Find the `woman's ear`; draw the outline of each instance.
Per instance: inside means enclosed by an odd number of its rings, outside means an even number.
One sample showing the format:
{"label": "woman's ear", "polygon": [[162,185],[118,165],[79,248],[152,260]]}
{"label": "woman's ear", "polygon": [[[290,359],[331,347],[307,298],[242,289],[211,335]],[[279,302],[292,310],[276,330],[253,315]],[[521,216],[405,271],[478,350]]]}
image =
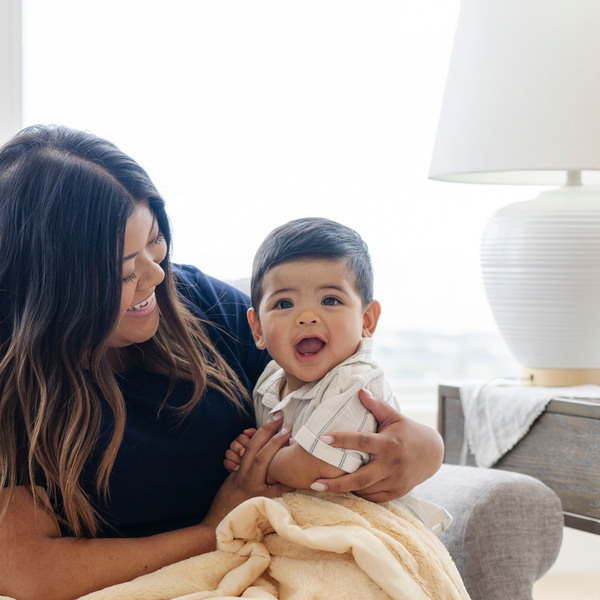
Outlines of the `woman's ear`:
{"label": "woman's ear", "polygon": [[254,308],[249,308],[247,312],[247,318],[251,328],[254,340],[258,349],[262,350],[266,348],[262,328],[258,316],[253,309]]}
{"label": "woman's ear", "polygon": [[376,300],[372,300],[363,312],[363,331],[362,333],[363,337],[372,337],[372,336],[376,329],[381,312],[381,304]]}

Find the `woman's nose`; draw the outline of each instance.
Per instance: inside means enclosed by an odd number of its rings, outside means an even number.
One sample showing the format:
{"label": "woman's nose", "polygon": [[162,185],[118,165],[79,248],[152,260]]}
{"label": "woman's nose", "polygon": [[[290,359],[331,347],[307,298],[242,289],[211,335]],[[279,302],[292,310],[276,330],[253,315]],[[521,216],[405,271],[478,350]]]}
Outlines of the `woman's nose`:
{"label": "woman's nose", "polygon": [[145,267],[143,273],[139,279],[138,288],[144,289],[158,286],[164,279],[164,271],[159,264],[153,261],[149,261]]}

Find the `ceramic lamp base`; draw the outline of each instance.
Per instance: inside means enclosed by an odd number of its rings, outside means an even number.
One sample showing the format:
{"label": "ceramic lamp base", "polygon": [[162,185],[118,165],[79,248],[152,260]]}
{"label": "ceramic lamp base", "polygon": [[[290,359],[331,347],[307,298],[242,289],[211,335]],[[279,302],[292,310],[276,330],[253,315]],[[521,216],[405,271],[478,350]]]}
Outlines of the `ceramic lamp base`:
{"label": "ceramic lamp base", "polygon": [[591,384],[600,385],[600,369],[555,369],[533,368],[524,367],[522,370],[523,383],[536,386],[557,387],[561,387]]}
{"label": "ceramic lamp base", "polygon": [[540,373],[533,378],[539,378],[542,371],[574,373],[555,385],[573,385],[572,381],[590,383],[587,373],[600,373],[600,188],[573,185],[541,193],[536,199],[509,205],[497,212],[488,223],[482,240],[481,259],[484,284],[493,314],[503,337],[519,364],[540,367]]}

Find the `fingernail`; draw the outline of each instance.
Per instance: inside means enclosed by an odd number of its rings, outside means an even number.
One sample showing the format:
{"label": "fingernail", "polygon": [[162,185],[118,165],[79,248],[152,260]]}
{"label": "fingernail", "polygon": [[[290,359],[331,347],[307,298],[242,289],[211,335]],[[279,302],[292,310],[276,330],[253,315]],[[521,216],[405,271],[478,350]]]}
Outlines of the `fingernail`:
{"label": "fingernail", "polygon": [[334,440],[335,439],[331,436],[327,435],[324,435],[320,437],[319,440],[326,444],[331,444]]}
{"label": "fingernail", "polygon": [[285,426],[280,430],[279,435],[283,436],[288,434],[291,430],[291,427],[289,426]]}
{"label": "fingernail", "polygon": [[281,411],[277,411],[279,412],[274,413],[269,420],[272,422],[275,422],[281,420],[283,417],[283,412]]}
{"label": "fingernail", "polygon": [[238,466],[240,465],[236,465],[234,468],[234,471],[238,471],[240,467]]}
{"label": "fingernail", "polygon": [[326,485],[321,483],[316,482],[310,485],[311,489],[315,491],[325,491],[327,490],[327,486]]}
{"label": "fingernail", "polygon": [[240,451],[239,456],[242,457],[243,457],[245,453],[245,449],[243,447]]}
{"label": "fingernail", "polygon": [[371,398],[374,398],[373,394],[367,389],[363,388],[363,392]]}

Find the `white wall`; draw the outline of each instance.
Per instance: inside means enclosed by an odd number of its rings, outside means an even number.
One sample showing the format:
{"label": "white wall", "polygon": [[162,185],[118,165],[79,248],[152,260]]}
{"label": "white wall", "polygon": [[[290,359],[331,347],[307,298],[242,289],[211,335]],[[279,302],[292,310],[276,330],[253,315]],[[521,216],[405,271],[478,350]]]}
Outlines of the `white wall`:
{"label": "white wall", "polygon": [[21,129],[22,117],[22,75],[21,28],[21,0],[0,0],[0,145],[6,141]]}

